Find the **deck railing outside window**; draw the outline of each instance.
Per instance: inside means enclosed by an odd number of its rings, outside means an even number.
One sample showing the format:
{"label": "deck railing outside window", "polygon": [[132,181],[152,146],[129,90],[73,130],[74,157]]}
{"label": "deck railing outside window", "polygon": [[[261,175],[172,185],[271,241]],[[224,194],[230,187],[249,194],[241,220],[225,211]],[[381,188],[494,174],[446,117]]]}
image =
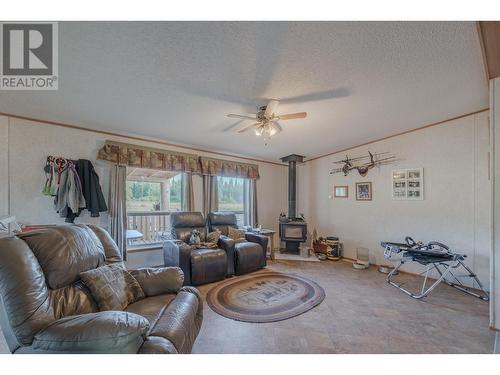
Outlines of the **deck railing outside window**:
{"label": "deck railing outside window", "polygon": [[133,238],[128,238],[127,243],[128,247],[153,245],[160,244],[164,241],[171,238],[170,216],[170,212],[162,211],[146,211],[142,212],[127,212],[128,224],[127,229],[136,231],[140,233],[142,237],[133,236]]}

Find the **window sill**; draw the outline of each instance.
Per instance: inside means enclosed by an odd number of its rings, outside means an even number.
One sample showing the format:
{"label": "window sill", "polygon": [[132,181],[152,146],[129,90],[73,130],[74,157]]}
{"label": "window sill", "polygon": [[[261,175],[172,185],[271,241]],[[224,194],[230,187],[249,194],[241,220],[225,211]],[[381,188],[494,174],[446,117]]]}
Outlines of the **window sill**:
{"label": "window sill", "polygon": [[129,254],[154,250],[158,250],[163,248],[163,244],[159,243],[155,243],[157,244],[146,244],[142,245],[128,246],[127,249],[127,253]]}

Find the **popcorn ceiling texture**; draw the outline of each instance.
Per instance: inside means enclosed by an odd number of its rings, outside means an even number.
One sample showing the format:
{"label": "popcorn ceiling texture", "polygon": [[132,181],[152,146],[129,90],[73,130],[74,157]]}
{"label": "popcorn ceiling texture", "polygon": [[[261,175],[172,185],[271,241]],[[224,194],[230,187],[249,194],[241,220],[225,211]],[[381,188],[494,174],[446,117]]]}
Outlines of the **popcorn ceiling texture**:
{"label": "popcorn ceiling texture", "polygon": [[[293,152],[312,157],[488,107],[488,93],[477,32],[473,22],[188,22],[102,22],[60,22],[59,27],[59,90],[54,92],[0,92],[0,111],[88,127],[156,137],[174,142],[273,160]],[[264,105],[269,98],[285,99],[278,108],[279,113],[308,111],[308,118],[281,122],[286,131],[273,139],[268,146],[251,132],[236,134],[232,132],[248,122],[241,123],[227,131],[236,121],[224,116],[228,113],[255,113],[257,105]]]}

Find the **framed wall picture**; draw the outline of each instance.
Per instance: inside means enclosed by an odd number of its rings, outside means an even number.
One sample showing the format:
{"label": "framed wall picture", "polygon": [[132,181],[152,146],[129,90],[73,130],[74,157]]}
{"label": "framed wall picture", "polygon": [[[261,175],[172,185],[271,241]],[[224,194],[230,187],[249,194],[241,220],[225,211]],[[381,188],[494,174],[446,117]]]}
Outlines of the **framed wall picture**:
{"label": "framed wall picture", "polygon": [[356,183],[356,200],[361,201],[371,201],[372,199],[372,183],[370,182],[358,182],[360,183]]}
{"label": "framed wall picture", "polygon": [[405,169],[392,171],[392,198],[398,200],[423,200],[424,187],[423,186],[424,181],[423,176],[423,168],[416,168],[414,169]]}
{"label": "framed wall picture", "polygon": [[334,186],[334,198],[348,198],[348,186]]}

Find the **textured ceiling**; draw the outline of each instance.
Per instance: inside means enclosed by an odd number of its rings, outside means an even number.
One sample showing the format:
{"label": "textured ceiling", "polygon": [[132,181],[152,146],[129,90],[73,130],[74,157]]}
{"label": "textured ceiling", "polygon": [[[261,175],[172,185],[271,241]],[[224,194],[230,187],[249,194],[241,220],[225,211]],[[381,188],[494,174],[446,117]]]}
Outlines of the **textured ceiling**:
{"label": "textured ceiling", "polygon": [[[488,107],[488,92],[476,28],[473,22],[151,22],[61,22],[59,26],[59,91],[0,92],[0,111],[93,128],[156,137],[173,142],[272,160],[293,153],[312,157]],[[235,123],[235,119],[224,117],[226,113],[255,113],[257,106],[265,104],[268,98],[282,99],[277,113],[308,111],[308,118],[280,122],[285,131],[273,138],[267,146],[251,131],[240,135],[233,132],[249,122]]]}

